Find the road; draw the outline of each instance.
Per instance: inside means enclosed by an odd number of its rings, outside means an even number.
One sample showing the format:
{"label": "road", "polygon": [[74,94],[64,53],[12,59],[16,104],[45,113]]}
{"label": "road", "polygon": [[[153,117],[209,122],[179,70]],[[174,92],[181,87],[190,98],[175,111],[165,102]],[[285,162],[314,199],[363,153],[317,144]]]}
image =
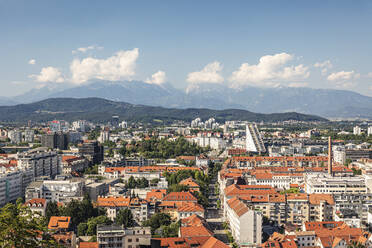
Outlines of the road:
{"label": "road", "polygon": [[217,209],[217,201],[219,197],[215,192],[215,188],[217,184],[217,178],[212,178],[210,183],[209,186],[209,193],[208,197],[209,205],[207,209],[206,210],[206,220],[211,229],[214,233],[214,236],[218,239],[222,241],[227,244],[229,244],[226,232],[223,227],[223,213],[221,209]]}

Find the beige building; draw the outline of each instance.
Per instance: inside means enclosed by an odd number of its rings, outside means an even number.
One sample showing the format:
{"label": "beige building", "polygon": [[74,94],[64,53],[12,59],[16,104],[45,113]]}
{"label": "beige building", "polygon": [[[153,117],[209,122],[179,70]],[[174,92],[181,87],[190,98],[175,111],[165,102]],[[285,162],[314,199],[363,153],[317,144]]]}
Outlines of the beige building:
{"label": "beige building", "polygon": [[126,229],[122,226],[116,225],[97,225],[97,237],[98,247],[101,248],[115,247],[116,248],[136,248],[141,246],[139,245],[149,245],[151,238],[151,229],[148,227],[135,227]]}
{"label": "beige building", "polygon": [[235,240],[239,246],[247,246],[256,247],[260,245],[262,240],[262,213],[253,209],[249,207],[242,201],[237,197],[235,197],[227,201],[227,220],[230,226],[231,232]]}

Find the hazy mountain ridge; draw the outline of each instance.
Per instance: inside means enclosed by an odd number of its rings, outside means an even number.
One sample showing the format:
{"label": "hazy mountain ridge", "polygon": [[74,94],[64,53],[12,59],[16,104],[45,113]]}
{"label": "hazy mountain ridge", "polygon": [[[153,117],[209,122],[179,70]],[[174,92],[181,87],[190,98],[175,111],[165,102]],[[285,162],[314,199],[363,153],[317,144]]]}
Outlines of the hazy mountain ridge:
{"label": "hazy mountain ridge", "polygon": [[186,93],[182,90],[176,89],[169,84],[159,85],[136,81],[111,82],[97,81],[91,83],[71,88],[63,89],[51,89],[47,88],[35,89],[18,97],[12,98],[13,102],[24,103],[29,103],[49,98],[66,97],[82,98],[89,97],[96,97],[116,101],[120,101],[129,102],[133,104],[139,104],[177,108],[200,108],[223,109],[231,108],[238,109],[245,109],[250,111],[264,113],[287,112],[295,112],[318,115],[326,117],[340,117],[349,118],[353,117],[368,118],[372,118],[372,97],[365,96],[351,91],[326,89],[296,88],[281,87],[269,88],[247,87],[243,89],[232,89],[220,84],[200,84],[196,87],[190,88]]}
{"label": "hazy mountain ridge", "polygon": [[23,104],[12,106],[4,106],[0,107],[0,121],[9,122],[26,122],[29,120],[40,122],[44,122],[56,119],[63,119],[69,121],[83,119],[91,121],[105,122],[110,121],[113,115],[119,115],[122,120],[132,121],[155,122],[161,121],[166,122],[177,120],[190,121],[198,116],[204,119],[214,117],[217,121],[222,122],[229,120],[243,120],[259,122],[262,121],[283,121],[288,120],[311,121],[326,121],[326,119],[317,116],[294,113],[260,114],[238,109],[215,110],[209,109],[181,109],[157,107],[131,104],[124,102],[119,102],[98,98],[50,98],[50,99],[28,104]]}

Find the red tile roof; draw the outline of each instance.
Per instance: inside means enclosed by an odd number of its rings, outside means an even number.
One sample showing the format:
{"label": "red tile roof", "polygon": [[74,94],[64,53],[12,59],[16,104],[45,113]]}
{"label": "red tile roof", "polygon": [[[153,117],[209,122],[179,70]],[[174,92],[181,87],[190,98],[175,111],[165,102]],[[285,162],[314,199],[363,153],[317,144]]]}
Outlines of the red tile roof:
{"label": "red tile roof", "polygon": [[239,217],[243,215],[248,212],[249,208],[237,197],[235,197],[227,201],[227,203],[229,206],[237,215]]}
{"label": "red tile roof", "polygon": [[181,237],[208,237],[213,236],[213,232],[210,231],[210,230],[203,226],[190,226],[186,227],[180,227],[180,231]]}
{"label": "red tile roof", "polygon": [[197,202],[197,198],[194,196],[189,192],[171,192],[163,198],[163,202],[166,201],[184,201]]}
{"label": "red tile roof", "polygon": [[80,248],[98,248],[99,246],[98,247],[98,242],[80,242],[79,247]]}
{"label": "red tile roof", "polygon": [[46,206],[46,199],[40,198],[34,198],[30,200],[26,202],[25,201],[25,205],[30,206],[30,207],[34,205],[34,203],[36,207],[40,207],[38,206],[42,207]]}
{"label": "red tile roof", "polygon": [[231,247],[227,245],[221,241],[213,237],[211,237],[200,247],[203,248],[228,248]]}

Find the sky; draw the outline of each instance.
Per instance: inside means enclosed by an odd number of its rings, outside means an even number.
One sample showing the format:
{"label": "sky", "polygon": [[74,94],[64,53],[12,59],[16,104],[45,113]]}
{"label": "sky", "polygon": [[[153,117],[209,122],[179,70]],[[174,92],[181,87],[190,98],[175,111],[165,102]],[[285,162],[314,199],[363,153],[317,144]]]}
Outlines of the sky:
{"label": "sky", "polygon": [[95,79],[111,81],[138,80],[153,84],[171,83],[176,88],[186,89],[199,84],[221,84],[238,89],[251,85],[262,87],[303,87],[353,90],[362,94],[372,96],[372,1],[344,1],[340,0],[302,1],[247,1],[190,0],[186,1],[141,1],[83,1],[55,0],[35,1],[0,0],[0,96],[14,96],[42,86],[67,87],[86,84]]}

